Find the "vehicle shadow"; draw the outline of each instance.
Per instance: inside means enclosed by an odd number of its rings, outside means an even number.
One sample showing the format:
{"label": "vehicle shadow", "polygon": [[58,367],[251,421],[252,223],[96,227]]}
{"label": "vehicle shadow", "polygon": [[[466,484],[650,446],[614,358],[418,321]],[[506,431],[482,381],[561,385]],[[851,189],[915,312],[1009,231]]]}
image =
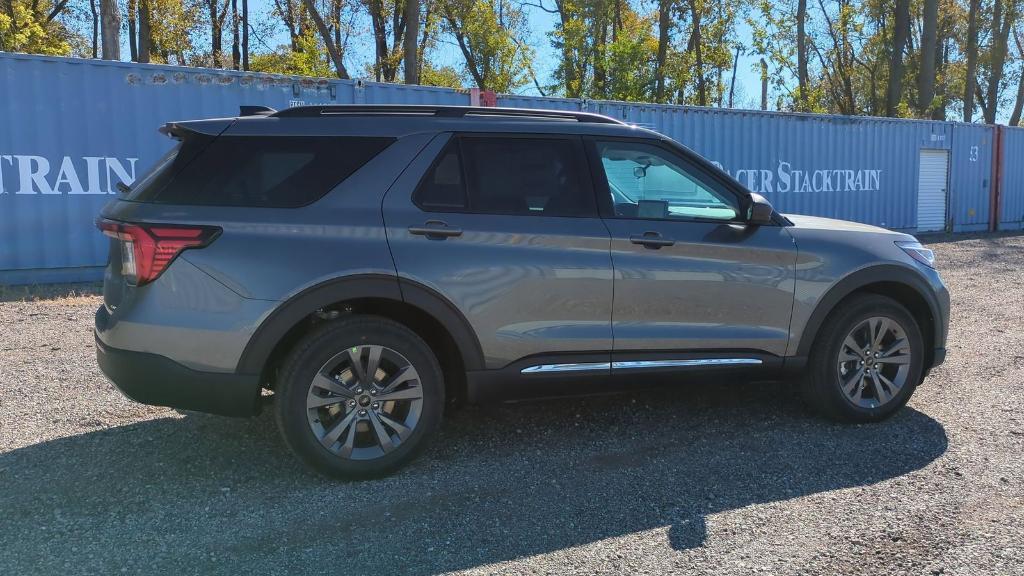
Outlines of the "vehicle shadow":
{"label": "vehicle shadow", "polygon": [[878,483],[918,470],[942,456],[948,445],[942,425],[910,407],[883,423],[865,426],[836,425],[805,415],[782,384],[687,385],[626,395],[463,409],[450,416],[432,448],[414,464],[391,477],[366,482],[332,482],[308,473],[287,454],[269,416],[240,420],[193,414],[147,421],[42,443],[0,454],[0,573],[109,572],[260,573],[433,574],[547,553],[643,531],[679,550],[700,546],[706,537],[705,519],[709,514],[823,492]]}

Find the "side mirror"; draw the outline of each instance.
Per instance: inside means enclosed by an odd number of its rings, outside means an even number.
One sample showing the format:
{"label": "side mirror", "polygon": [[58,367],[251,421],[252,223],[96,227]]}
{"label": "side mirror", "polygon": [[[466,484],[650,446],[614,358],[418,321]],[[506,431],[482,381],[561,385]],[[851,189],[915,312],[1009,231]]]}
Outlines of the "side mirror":
{"label": "side mirror", "polygon": [[747,222],[752,225],[769,225],[773,223],[772,216],[774,210],[771,204],[762,196],[755,193],[750,193],[750,203],[747,213]]}

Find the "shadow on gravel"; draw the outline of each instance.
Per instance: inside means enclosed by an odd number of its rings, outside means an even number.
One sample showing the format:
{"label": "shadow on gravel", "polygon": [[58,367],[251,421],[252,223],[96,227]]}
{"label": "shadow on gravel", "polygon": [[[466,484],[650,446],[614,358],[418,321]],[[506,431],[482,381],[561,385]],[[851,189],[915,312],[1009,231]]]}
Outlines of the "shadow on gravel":
{"label": "shadow on gravel", "polygon": [[[889,480],[925,467],[945,452],[948,440],[940,423],[908,407],[887,422],[866,426],[838,426],[804,415],[781,384],[692,385],[622,396],[531,403],[460,411],[450,416],[436,444],[416,463],[392,477],[361,483],[333,483],[306,473],[285,450],[268,415],[248,421],[197,415],[160,419],[42,443],[0,455],[0,573],[109,572],[255,573],[432,574],[546,553],[646,531],[642,538],[665,541],[677,550],[700,546],[706,537],[705,518],[717,512]],[[605,559],[613,566],[621,544],[608,541]]]}

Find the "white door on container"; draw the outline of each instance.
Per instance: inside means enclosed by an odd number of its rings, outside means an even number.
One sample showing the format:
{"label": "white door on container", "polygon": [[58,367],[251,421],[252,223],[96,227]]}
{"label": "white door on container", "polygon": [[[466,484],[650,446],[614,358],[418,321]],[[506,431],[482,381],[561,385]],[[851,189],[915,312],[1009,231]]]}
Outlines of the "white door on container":
{"label": "white door on container", "polygon": [[946,207],[949,154],[948,150],[922,149],[920,155],[918,189],[918,212],[917,227],[919,231],[935,231],[944,230],[946,225]]}

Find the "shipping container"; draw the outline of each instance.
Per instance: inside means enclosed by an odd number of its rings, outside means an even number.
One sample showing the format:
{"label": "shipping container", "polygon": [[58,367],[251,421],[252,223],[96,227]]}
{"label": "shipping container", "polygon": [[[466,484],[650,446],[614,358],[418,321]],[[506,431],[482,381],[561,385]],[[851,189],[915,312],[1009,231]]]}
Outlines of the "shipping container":
{"label": "shipping container", "polygon": [[[168,121],[237,115],[239,105],[266,105],[277,109],[310,104],[413,104],[470,105],[470,91],[191,68],[0,53],[0,284],[98,279],[109,246],[92,224],[103,205],[117,194],[117,182],[132,183],[173,144],[155,130]],[[499,106],[593,111],[666,134],[710,159],[750,189],[765,195],[780,211],[843,218],[911,232],[984,230],[990,226],[995,132],[994,127],[943,122],[780,113],[538,97],[501,95]],[[1024,152],[1024,130],[1008,129],[1002,133],[1004,166],[1001,174],[1000,227],[1020,228],[1024,219],[1024,162],[1015,162]]]}
{"label": "shipping container", "polygon": [[1019,230],[1024,229],[1024,128],[1005,128],[1001,128],[1002,177],[999,195],[1000,201],[999,216],[999,229],[1004,230]]}

